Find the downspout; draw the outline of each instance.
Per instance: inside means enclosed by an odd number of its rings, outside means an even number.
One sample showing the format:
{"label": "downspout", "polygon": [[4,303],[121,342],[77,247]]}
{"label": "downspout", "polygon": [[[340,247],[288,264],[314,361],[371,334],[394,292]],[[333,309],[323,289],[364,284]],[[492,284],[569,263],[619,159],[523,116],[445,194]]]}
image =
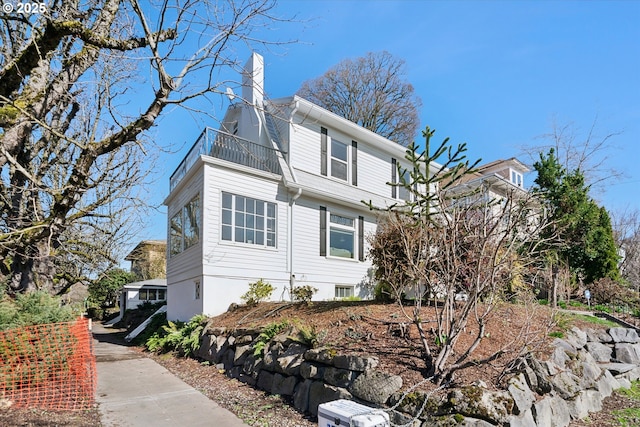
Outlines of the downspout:
{"label": "downspout", "polygon": [[[288,233],[287,251],[288,251],[287,257],[288,267],[290,277],[289,281],[290,285],[289,292],[290,300],[293,294],[292,292],[295,286],[295,275],[293,265],[293,216],[293,209],[298,199],[302,193],[302,188],[298,187],[295,195],[291,199],[289,203],[288,216],[288,222],[289,226]],[[287,163],[294,182],[297,182],[293,168],[291,166],[291,153],[292,149],[291,144],[291,138],[289,138],[289,143],[287,155]],[[292,126],[294,116],[299,107],[298,101],[295,101],[293,110],[291,110],[289,122]],[[285,186],[289,187],[289,183],[285,182]]]}
{"label": "downspout", "polygon": [[295,286],[295,275],[293,267],[293,208],[296,203],[297,199],[301,196],[302,192],[302,188],[299,187],[295,195],[291,199],[289,203],[288,216],[288,222],[289,226],[288,235],[287,249],[288,253],[288,268],[290,277],[289,282],[290,286],[289,291],[289,295],[291,299],[293,294],[293,290]]}

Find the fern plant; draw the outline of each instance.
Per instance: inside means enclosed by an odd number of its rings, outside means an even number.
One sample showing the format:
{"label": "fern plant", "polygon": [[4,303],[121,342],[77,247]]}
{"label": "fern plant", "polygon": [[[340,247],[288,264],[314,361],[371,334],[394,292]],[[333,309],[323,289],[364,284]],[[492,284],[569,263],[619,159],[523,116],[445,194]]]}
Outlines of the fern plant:
{"label": "fern plant", "polygon": [[253,345],[254,351],[253,355],[256,357],[259,357],[263,355],[266,346],[272,339],[286,328],[289,327],[289,322],[283,321],[279,323],[272,323],[266,326],[260,334]]}
{"label": "fern plant", "polygon": [[163,352],[176,351],[181,355],[185,357],[189,357],[193,355],[200,345],[200,338],[207,321],[207,317],[203,315],[196,315],[190,321],[186,323],[178,321],[174,322],[170,321],[163,325],[147,340],[145,345],[149,351],[160,353]]}

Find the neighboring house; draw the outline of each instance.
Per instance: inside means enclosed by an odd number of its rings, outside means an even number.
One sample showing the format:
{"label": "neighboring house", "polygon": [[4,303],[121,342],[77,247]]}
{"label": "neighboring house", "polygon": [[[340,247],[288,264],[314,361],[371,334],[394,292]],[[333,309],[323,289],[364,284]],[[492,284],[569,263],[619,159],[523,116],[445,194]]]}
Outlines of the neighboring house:
{"label": "neighboring house", "polygon": [[[523,200],[530,197],[530,193],[524,187],[524,175],[531,169],[515,158],[504,160],[498,160],[476,167],[473,172],[461,176],[457,184],[449,188],[448,193],[445,198],[449,200],[453,200],[452,205],[460,203],[464,206],[485,206],[495,218],[500,217],[503,222],[508,220],[510,215],[508,211],[519,208],[516,204],[505,205],[506,200],[511,199]],[[535,223],[536,215],[532,215],[528,222]],[[527,202],[528,207],[532,201]]]}
{"label": "neighboring house", "polygon": [[462,177],[459,184],[452,190],[466,193],[481,188],[488,190],[484,194],[488,197],[495,199],[511,197],[514,193],[522,195],[529,194],[524,187],[524,175],[531,170],[528,167],[514,157],[506,160],[498,160],[482,165],[476,167],[474,172],[468,174]]}
{"label": "neighboring house", "polygon": [[120,310],[122,314],[128,309],[134,309],[146,302],[154,303],[166,301],[166,292],[167,288],[166,279],[162,278],[158,278],[156,279],[150,279],[142,281],[130,283],[123,286],[120,301]]}
{"label": "neighboring house", "polygon": [[139,280],[162,278],[166,278],[166,255],[167,245],[165,240],[144,240],[139,243],[124,259],[131,262],[131,266],[130,271],[135,274]]}
{"label": "neighboring house", "polygon": [[163,240],[144,240],[139,243],[124,259],[131,262],[131,266],[130,271],[135,274],[137,281],[124,285],[120,292],[119,299],[120,312],[118,316],[110,321],[109,324],[113,324],[119,321],[124,315],[126,309],[134,309],[144,302],[150,302],[155,303],[167,300],[166,261],[167,243]]}
{"label": "neighboring house", "polygon": [[239,303],[249,284],[262,278],[276,287],[273,299],[288,299],[290,286],[309,285],[319,289],[314,299],[327,300],[352,296],[370,297],[371,263],[367,258],[367,236],[376,231],[376,213],[369,210],[361,201],[371,201],[382,208],[410,197],[408,193],[386,183],[398,181],[396,164],[405,164],[405,148],[297,96],[273,100],[265,100],[263,58],[254,53],[245,66],[241,96],[228,109],[219,130],[205,129],[170,179],[170,193],[167,198],[169,243],[167,266],[168,320],[186,320],[199,313],[214,315],[225,311],[231,303]]}

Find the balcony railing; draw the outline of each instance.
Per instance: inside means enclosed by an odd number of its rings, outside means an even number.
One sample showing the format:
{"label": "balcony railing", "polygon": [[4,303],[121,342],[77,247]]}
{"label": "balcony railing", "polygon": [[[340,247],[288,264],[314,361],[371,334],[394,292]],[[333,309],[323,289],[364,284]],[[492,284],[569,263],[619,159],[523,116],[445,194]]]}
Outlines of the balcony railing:
{"label": "balcony railing", "polygon": [[236,136],[210,128],[205,128],[193,146],[172,175],[170,179],[170,191],[174,188],[183,178],[196,161],[202,154],[260,170],[278,174],[282,174],[278,161],[277,154],[279,150],[264,146]]}

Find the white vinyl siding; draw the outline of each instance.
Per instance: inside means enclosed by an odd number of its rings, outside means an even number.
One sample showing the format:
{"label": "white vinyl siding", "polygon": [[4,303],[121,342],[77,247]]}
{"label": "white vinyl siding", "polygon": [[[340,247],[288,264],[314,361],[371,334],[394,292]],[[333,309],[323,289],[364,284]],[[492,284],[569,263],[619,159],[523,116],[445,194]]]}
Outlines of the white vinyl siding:
{"label": "white vinyl siding", "polygon": [[[279,200],[288,200],[286,190],[276,178],[272,179],[263,174],[252,175],[240,170],[221,167],[215,164],[206,164],[205,169],[205,192],[207,199],[204,204],[203,217],[204,228],[203,235],[203,257],[202,262],[204,275],[242,278],[245,284],[263,277],[267,281],[288,280],[286,269],[287,257],[287,213],[288,203],[280,203]],[[224,193],[244,198],[244,208],[237,212],[231,212],[233,221],[239,221],[235,214],[243,215],[244,243],[225,239],[228,235],[223,236],[223,225],[229,214],[223,214]],[[258,222],[262,221],[264,233],[264,240],[262,245],[247,242],[247,225],[251,225],[252,220],[255,242],[255,228]],[[259,210],[255,207],[257,202],[263,202],[264,219],[257,221],[255,213],[247,212],[247,199],[253,199],[253,210]],[[236,239],[236,230],[232,228],[232,239]]]}
{"label": "white vinyl siding", "polygon": [[[320,255],[319,249],[321,238],[321,229],[319,223],[321,209],[318,201],[301,197],[296,203],[293,218],[293,227],[295,231],[293,235],[294,263],[293,269],[297,279],[303,281],[321,289],[317,297],[321,299],[334,299],[334,287],[336,283],[340,283],[357,285],[366,280],[371,264],[369,260],[357,261],[359,257],[357,248],[353,258],[342,258],[330,255],[330,249],[326,249],[326,256]],[[353,218],[357,225],[362,212],[352,211],[329,204],[326,208],[326,234],[333,224],[329,221],[329,215],[333,212],[345,217]],[[367,212],[364,217],[363,226],[363,236],[374,233],[376,228],[375,217]],[[363,255],[367,254],[366,238],[363,250]],[[328,235],[326,241],[328,246],[330,239]],[[356,226],[356,233],[360,232]],[[358,242],[357,237],[353,242]]]}
{"label": "white vinyl siding", "polygon": [[[203,166],[201,162],[194,165],[194,172],[187,175],[177,188],[173,190],[167,203],[167,215],[169,219],[167,234],[169,238],[169,243],[167,263],[167,284],[174,283],[191,278],[195,275],[201,274],[202,270],[202,245],[204,241],[204,213],[206,210],[207,193],[203,190]],[[201,225],[198,231],[199,235],[198,242],[181,252],[171,254],[171,239],[177,242],[177,235],[172,235],[171,219],[179,215],[181,218],[185,206],[199,194],[199,201],[200,219]],[[181,232],[185,225],[181,224],[180,227]]]}

